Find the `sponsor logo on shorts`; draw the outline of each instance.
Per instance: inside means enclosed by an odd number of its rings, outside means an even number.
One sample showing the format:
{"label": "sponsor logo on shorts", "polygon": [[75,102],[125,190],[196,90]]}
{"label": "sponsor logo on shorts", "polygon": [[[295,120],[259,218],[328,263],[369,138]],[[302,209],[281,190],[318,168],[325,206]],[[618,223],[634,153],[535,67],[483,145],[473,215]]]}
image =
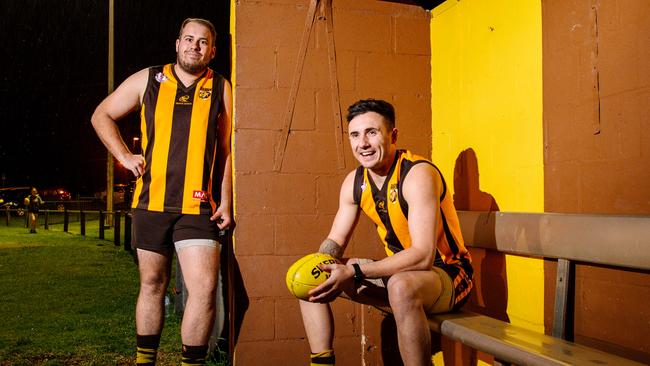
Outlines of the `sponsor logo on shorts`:
{"label": "sponsor logo on shorts", "polygon": [[194,190],[193,193],[193,197],[191,197],[195,200],[199,200],[203,202],[207,202],[208,200],[208,194],[206,191],[198,190]]}
{"label": "sponsor logo on shorts", "polygon": [[158,72],[155,76],[155,80],[160,83],[161,83],[167,80],[167,77],[162,72]]}
{"label": "sponsor logo on shorts", "polygon": [[212,89],[208,88],[201,88],[199,91],[199,98],[203,100],[209,99],[212,93]]}

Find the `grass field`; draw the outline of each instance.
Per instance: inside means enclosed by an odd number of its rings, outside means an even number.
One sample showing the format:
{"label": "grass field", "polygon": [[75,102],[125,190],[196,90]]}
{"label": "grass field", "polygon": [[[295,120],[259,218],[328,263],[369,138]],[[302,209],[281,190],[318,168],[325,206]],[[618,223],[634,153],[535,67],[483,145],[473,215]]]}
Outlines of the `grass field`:
{"label": "grass field", "polygon": [[[18,225],[6,226],[0,225],[0,314],[2,320],[0,334],[0,365],[134,365],[134,304],[138,289],[137,269],[129,253],[110,242],[57,231],[39,229],[38,234],[29,234],[28,230]],[[179,319],[173,314],[167,319],[159,353],[159,365],[178,365],[180,361]]]}

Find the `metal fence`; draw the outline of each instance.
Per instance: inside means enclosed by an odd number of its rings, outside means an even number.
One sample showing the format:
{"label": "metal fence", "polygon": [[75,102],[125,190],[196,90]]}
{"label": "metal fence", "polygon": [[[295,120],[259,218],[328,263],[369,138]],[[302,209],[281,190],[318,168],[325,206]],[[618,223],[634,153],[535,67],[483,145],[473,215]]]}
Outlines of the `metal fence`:
{"label": "metal fence", "polygon": [[[40,210],[38,217],[38,226],[48,231],[52,225],[62,225],[63,232],[70,232],[70,227],[72,223],[79,224],[79,235],[86,236],[88,229],[97,228],[97,238],[104,240],[106,239],[106,230],[113,230],[113,241],[116,246],[123,245],[125,250],[131,251],[131,211],[114,211],[90,210],[79,209],[73,211],[66,208],[62,210]],[[12,226],[21,225],[27,228],[29,224],[29,214],[22,210],[5,208],[4,210],[4,222],[6,226]],[[109,221],[113,225],[106,225]]]}

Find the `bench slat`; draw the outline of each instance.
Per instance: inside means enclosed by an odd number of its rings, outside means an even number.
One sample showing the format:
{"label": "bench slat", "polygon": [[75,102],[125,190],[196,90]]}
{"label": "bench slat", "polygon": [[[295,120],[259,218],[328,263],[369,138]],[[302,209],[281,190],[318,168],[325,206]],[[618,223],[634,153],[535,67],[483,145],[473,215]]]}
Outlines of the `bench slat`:
{"label": "bench slat", "polygon": [[495,356],[497,359],[521,365],[633,365],[642,365],[633,361],[580,345],[549,336],[485,316],[464,311],[456,314],[442,314],[429,317],[431,329],[439,332],[446,337],[463,343],[471,347]]}
{"label": "bench slat", "polygon": [[506,253],[551,258],[560,258],[584,262],[644,270],[650,270],[650,216],[629,216],[541,213],[480,212],[466,211],[459,211],[458,214],[464,239],[467,246],[496,250]]}

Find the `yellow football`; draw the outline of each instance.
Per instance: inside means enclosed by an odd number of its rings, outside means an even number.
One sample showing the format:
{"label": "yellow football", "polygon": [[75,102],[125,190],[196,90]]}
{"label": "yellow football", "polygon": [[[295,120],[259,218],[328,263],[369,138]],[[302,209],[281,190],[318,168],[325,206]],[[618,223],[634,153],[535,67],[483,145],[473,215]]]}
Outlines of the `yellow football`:
{"label": "yellow football", "polygon": [[337,263],[337,260],[329,254],[319,253],[314,253],[303,257],[290,266],[287,272],[286,279],[286,284],[291,294],[300,299],[307,300],[309,296],[308,292],[323,283],[331,274],[322,270],[317,266],[320,264],[332,264]]}

